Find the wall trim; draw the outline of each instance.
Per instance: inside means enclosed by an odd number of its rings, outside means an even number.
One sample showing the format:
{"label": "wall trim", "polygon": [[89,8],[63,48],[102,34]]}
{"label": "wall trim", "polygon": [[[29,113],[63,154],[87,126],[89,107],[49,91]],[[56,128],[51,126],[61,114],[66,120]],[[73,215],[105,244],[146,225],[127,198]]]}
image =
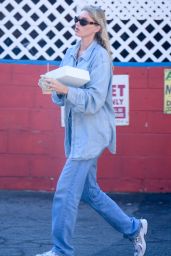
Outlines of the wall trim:
{"label": "wall trim", "polygon": [[[171,62],[113,62],[113,66],[124,67],[171,67]],[[24,60],[6,59],[1,59],[0,62],[0,64],[20,64],[37,65],[45,65],[49,64],[50,65],[58,66],[60,65],[60,61],[56,61],[40,60]]]}

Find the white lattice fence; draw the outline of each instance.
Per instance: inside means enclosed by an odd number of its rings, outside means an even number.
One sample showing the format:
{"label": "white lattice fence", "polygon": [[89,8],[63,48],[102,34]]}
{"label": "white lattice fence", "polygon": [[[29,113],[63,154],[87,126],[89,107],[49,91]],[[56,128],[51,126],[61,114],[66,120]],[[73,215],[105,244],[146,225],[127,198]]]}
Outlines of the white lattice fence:
{"label": "white lattice fence", "polygon": [[113,0],[108,1],[102,0],[97,1],[95,0],[84,0],[80,1],[79,8],[86,4],[97,4],[106,11],[106,16],[108,17],[109,23],[108,25],[111,43],[113,48],[113,56],[114,60],[123,62],[136,61],[142,62],[149,61],[160,62],[167,61],[171,61],[171,0],[153,0],[149,1],[145,0]]}
{"label": "white lattice fence", "polygon": [[1,58],[6,58],[19,59],[23,58],[30,59],[43,59],[52,60],[63,57],[64,50],[70,46],[74,39],[73,36],[73,18],[75,15],[76,4],[72,3],[70,5],[65,1],[60,0],[56,1],[36,0],[31,1],[23,0],[17,0],[13,1],[9,0],[5,0],[1,5],[1,27],[0,31],[1,37]]}
{"label": "white lattice fence", "polygon": [[74,23],[73,18],[83,5],[88,4],[100,5],[106,13],[108,20],[108,30],[112,47],[114,61],[129,62],[129,61],[144,62],[148,61],[159,62],[171,61],[171,5],[170,0],[115,0],[101,0],[97,1],[91,0],[78,0],[74,1],[70,0],[29,0],[1,0],[0,17],[0,59],[17,59],[46,60],[60,60],[63,56],[66,49],[75,41],[74,30]]}

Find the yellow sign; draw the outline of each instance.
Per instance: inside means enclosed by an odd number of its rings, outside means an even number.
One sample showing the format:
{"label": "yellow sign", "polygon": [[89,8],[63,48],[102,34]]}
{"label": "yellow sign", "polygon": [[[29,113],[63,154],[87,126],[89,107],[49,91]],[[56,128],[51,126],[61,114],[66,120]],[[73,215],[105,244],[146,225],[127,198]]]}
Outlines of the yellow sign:
{"label": "yellow sign", "polygon": [[169,114],[171,114],[171,69],[165,69],[164,78],[164,113]]}

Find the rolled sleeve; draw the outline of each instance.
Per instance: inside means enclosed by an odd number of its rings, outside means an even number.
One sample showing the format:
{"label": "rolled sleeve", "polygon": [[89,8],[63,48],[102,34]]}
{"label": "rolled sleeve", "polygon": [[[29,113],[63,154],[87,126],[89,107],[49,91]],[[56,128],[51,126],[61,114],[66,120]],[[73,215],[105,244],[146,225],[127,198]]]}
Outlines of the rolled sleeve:
{"label": "rolled sleeve", "polygon": [[65,96],[63,95],[57,94],[54,90],[51,95],[51,96],[53,103],[54,103],[60,106],[64,106]]}

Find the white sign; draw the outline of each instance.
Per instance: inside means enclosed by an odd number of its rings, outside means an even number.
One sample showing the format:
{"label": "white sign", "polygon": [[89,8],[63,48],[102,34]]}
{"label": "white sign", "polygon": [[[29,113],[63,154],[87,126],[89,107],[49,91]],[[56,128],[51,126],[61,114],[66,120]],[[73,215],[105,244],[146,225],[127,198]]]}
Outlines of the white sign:
{"label": "white sign", "polygon": [[[113,75],[113,76],[112,97],[116,120],[116,125],[119,126],[129,125],[129,76],[127,75]],[[64,121],[64,107],[62,107],[61,110],[61,126],[63,127],[65,126]]]}
{"label": "white sign", "polygon": [[129,76],[127,75],[113,75],[113,76],[112,97],[116,120],[116,125],[121,126],[125,125],[129,125]]}

